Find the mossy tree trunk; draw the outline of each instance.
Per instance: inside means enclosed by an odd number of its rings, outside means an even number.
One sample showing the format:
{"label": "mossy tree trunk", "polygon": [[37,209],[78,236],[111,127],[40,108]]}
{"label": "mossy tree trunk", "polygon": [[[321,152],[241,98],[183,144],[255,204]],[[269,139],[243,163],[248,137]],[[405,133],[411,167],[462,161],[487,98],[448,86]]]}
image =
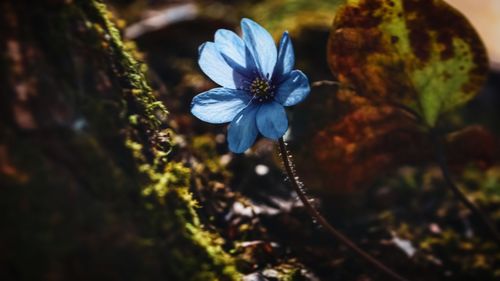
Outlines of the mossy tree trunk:
{"label": "mossy tree trunk", "polygon": [[202,229],[194,208],[195,204],[188,193],[190,173],[182,164],[169,161],[168,154],[172,132],[163,126],[168,112],[156,99],[144,76],[144,66],[135,60],[133,48],[123,43],[105,6],[98,1],[84,0],[65,1],[61,0],[6,0],[0,2],[0,46],[2,55],[0,65],[0,280],[235,280],[240,278],[231,259],[220,247],[219,237]]}

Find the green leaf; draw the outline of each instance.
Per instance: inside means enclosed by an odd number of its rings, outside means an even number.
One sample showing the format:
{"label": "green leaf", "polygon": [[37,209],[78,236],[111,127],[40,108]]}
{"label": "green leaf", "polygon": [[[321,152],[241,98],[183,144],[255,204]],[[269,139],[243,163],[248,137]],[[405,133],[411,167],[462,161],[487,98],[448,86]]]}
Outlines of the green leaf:
{"label": "green leaf", "polygon": [[330,0],[326,1],[322,0],[268,0],[266,1],[257,1],[260,3],[251,3],[247,8],[246,12],[249,16],[265,26],[267,30],[277,37],[282,35],[283,31],[287,30],[293,34],[299,32],[303,27],[327,28],[331,25],[332,17],[338,7],[346,2],[345,0]]}
{"label": "green leaf", "polygon": [[441,0],[349,0],[337,13],[328,43],[328,62],[333,72],[341,82],[353,86],[358,94],[379,102],[397,103],[410,107],[421,116],[427,125],[434,128],[441,114],[463,105],[477,95],[488,73],[488,61],[485,48],[478,35],[466,18],[456,10]]}

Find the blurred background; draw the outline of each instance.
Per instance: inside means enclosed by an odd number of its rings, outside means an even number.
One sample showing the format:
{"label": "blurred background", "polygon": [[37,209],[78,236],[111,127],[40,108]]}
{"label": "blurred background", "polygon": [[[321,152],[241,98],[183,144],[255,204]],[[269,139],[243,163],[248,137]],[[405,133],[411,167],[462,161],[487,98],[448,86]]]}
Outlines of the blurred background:
{"label": "blurred background", "polygon": [[[371,280],[364,275],[353,277],[353,269],[360,265],[348,251],[334,251],[332,243],[304,213],[284,178],[274,144],[261,138],[252,150],[240,156],[228,153],[225,137],[226,127],[203,123],[189,114],[189,106],[192,96],[216,86],[200,71],[196,60],[197,48],[202,42],[211,41],[216,30],[222,28],[239,31],[239,22],[242,17],[252,18],[269,30],[277,41],[284,30],[290,31],[296,52],[296,67],[304,71],[312,81],[335,80],[326,61],[326,46],[334,15],[341,1],[282,0],[250,1],[159,1],[113,1],[113,10],[123,20],[124,36],[136,43],[150,69],[151,79],[170,112],[169,125],[178,132],[179,149],[174,151],[176,156],[189,162],[189,157],[195,157],[194,169],[204,175],[209,185],[198,186],[197,194],[202,210],[212,218],[213,225],[227,240],[252,242],[251,246],[242,246],[237,249],[246,253],[249,277],[255,264],[275,264],[288,260],[300,262],[316,276],[310,280]],[[444,188],[429,142],[416,133],[402,130],[407,124],[394,115],[377,112],[361,112],[362,121],[343,117],[353,113],[336,95],[336,86],[315,87],[307,101],[289,110],[291,129],[287,136],[300,174],[318,204],[333,224],[344,230],[372,252],[380,254],[385,261],[424,280],[495,280],[500,277],[498,254],[489,255],[493,249],[478,240],[469,240],[461,236],[471,237],[471,218]],[[488,206],[497,222],[500,218],[500,171],[498,150],[500,111],[500,3],[494,0],[471,1],[449,0],[450,4],[466,15],[479,32],[488,50],[491,69],[489,79],[479,95],[464,108],[448,116],[449,131],[460,130],[450,141],[448,155],[457,179],[472,199]],[[409,262],[416,264],[410,270],[404,265]]]}
{"label": "blurred background", "polygon": [[[336,79],[329,68],[326,58],[328,39],[334,16],[342,1],[332,0],[108,0],[116,24],[127,41],[136,46],[138,59],[147,70],[147,76],[158,99],[164,103],[169,113],[165,126],[175,131],[170,159],[181,163],[192,171],[190,191],[197,202],[196,212],[205,228],[220,235],[222,248],[236,259],[236,267],[246,281],[275,280],[387,280],[327,235],[307,214],[293,192],[283,172],[275,145],[271,140],[259,139],[252,149],[241,155],[229,153],[226,142],[226,126],[203,123],[190,114],[190,102],[195,95],[217,86],[202,73],[197,64],[198,46],[206,41],[212,41],[216,29],[224,28],[240,32],[239,24],[242,17],[252,18],[270,31],[277,41],[285,29],[290,32],[296,55],[296,68],[307,74],[311,82]],[[369,252],[412,280],[438,280],[477,281],[500,280],[500,252],[497,244],[481,237],[481,229],[473,217],[447,190],[435,162],[432,143],[395,112],[376,109],[359,111],[338,94],[338,86],[323,85],[315,87],[306,101],[288,110],[290,129],[286,136],[299,173],[316,205],[332,224],[340,229]],[[478,31],[488,50],[491,69],[488,79],[478,96],[464,107],[446,116],[448,137],[446,153],[455,178],[461,188],[500,225],[500,77],[500,0],[448,0],[450,4],[465,14]],[[65,280],[56,274],[42,280]],[[77,257],[74,262],[85,259],[92,257]],[[119,231],[113,235],[125,235]]]}

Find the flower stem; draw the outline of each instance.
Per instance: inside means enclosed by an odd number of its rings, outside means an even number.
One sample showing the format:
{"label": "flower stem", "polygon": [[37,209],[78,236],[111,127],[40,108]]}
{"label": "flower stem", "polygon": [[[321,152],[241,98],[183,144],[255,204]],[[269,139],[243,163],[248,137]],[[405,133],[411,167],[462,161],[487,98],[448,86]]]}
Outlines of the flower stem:
{"label": "flower stem", "polygon": [[386,266],[381,262],[360,248],[351,240],[327,222],[327,220],[311,204],[304,190],[303,185],[299,182],[295,172],[292,160],[286,147],[286,144],[283,138],[279,138],[279,148],[281,152],[281,157],[287,174],[290,180],[292,185],[307,211],[313,218],[315,220],[320,224],[335,238],[362,258],[367,262],[386,274],[390,276],[395,280],[402,281],[409,281]]}
{"label": "flower stem", "polygon": [[484,213],[471,201],[467,197],[458,187],[453,180],[448,166],[447,161],[442,142],[434,131],[431,136],[435,145],[436,155],[439,166],[442,174],[447,186],[453,193],[486,227],[491,237],[496,240],[497,243],[500,244],[500,234],[495,225],[488,217],[485,213]]}

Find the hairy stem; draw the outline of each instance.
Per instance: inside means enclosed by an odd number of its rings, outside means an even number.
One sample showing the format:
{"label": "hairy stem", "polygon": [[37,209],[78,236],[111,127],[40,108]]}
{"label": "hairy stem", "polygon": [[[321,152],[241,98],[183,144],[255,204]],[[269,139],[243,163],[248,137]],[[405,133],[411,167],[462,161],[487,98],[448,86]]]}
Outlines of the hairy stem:
{"label": "hairy stem", "polygon": [[442,142],[439,138],[436,133],[432,133],[432,138],[435,145],[436,153],[437,160],[444,179],[447,186],[453,193],[486,227],[491,237],[496,240],[497,243],[500,244],[500,233],[495,226],[495,224],[489,219],[487,215],[480,210],[478,206],[477,206],[471,201],[467,197],[458,187],[453,180],[448,166],[447,161]]}
{"label": "hairy stem", "polygon": [[336,239],[346,246],[371,265],[390,276],[395,280],[402,281],[409,281],[398,274],[360,248],[351,240],[327,222],[327,220],[310,203],[301,183],[300,184],[294,170],[292,161],[283,138],[279,138],[279,146],[281,153],[281,157],[287,174],[293,187],[304,205],[308,213]]}

